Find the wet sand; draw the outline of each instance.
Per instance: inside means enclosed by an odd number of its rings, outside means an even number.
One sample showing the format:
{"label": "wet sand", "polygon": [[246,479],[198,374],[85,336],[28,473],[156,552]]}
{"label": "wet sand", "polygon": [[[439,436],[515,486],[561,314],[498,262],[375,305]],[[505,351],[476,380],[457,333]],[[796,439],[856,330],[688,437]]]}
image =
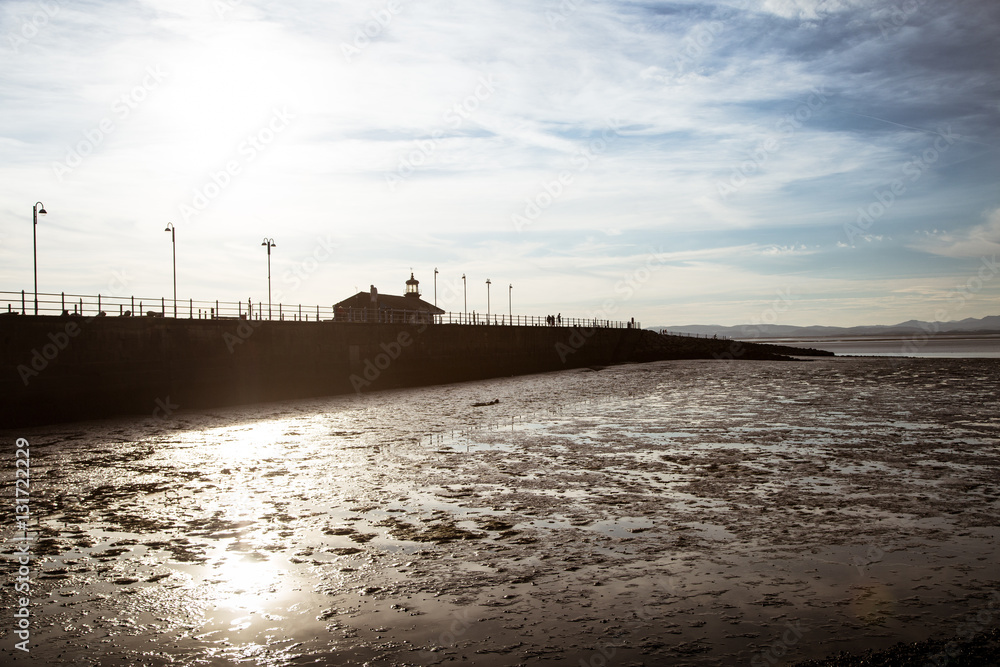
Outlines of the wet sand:
{"label": "wet sand", "polygon": [[[322,664],[659,665],[778,664],[961,634],[986,615],[1000,620],[1000,577],[997,573],[1000,487],[1000,360],[820,360],[805,362],[664,362],[174,415],[170,420],[132,419],[64,425],[3,434],[31,442],[34,555],[32,653],[16,652],[8,625],[0,655],[6,662],[79,665]],[[5,553],[12,554],[12,527],[6,524]],[[4,586],[3,604],[13,608],[12,586]]]}

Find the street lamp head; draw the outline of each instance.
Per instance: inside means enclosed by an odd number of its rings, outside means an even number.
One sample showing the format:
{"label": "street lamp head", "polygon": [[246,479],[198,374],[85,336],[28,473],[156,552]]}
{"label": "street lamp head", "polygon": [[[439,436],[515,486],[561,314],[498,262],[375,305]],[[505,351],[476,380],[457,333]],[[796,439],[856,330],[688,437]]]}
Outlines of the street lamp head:
{"label": "street lamp head", "polygon": [[276,247],[276,245],[274,242],[273,238],[270,239],[265,237],[261,245],[263,246]]}
{"label": "street lamp head", "polygon": [[170,222],[169,223],[168,221],[167,226],[164,231],[169,232],[173,230],[174,229],[174,225]]}
{"label": "street lamp head", "polygon": [[34,205],[36,209],[37,214],[44,215],[48,214],[47,213],[42,202],[39,201]]}

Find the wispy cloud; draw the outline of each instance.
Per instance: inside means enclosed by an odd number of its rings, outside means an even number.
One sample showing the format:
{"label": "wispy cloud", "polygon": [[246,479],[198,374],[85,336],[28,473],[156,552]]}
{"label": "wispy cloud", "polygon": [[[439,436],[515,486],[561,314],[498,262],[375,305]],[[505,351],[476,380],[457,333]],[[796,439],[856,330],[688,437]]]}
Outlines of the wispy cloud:
{"label": "wispy cloud", "polygon": [[[545,299],[583,309],[602,298],[650,248],[665,248],[667,262],[630,303],[644,321],[669,315],[661,305],[702,310],[724,324],[746,317],[740,299],[765,298],[794,272],[808,289],[788,317],[807,312],[810,299],[833,317],[865,319],[860,303],[882,308],[884,295],[859,298],[855,276],[887,289],[887,267],[919,289],[920,271],[955,281],[997,243],[1000,56],[996,51],[1000,6],[985,0],[939,3],[844,0],[785,0],[647,3],[601,0],[574,3],[485,0],[477,3],[296,0],[278,5],[257,0],[49,3],[13,0],[0,4],[0,90],[1,266],[3,289],[23,289],[31,276],[30,204],[41,199],[50,211],[39,231],[40,282],[50,290],[99,291],[109,267],[129,266],[135,291],[162,294],[169,274],[161,228],[168,219],[179,224],[178,270],[192,297],[242,299],[261,290],[259,236],[277,238],[276,262],[294,262],[317,236],[335,232],[356,248],[321,268],[298,292],[303,301],[333,302],[358,284],[398,282],[412,265],[427,277],[433,267],[521,284],[523,305],[548,310]],[[875,222],[848,244],[843,232],[917,157],[925,169]],[[510,222],[565,172],[571,176],[561,193],[519,233]],[[234,163],[240,169],[198,215],[183,221],[181,211]],[[264,131],[276,108],[295,118],[250,159],[240,148]],[[930,162],[928,149],[945,129],[962,137]],[[599,152],[592,149],[610,123],[619,129]],[[386,176],[407,171],[401,187],[387,189]],[[153,87],[144,84],[150,67],[164,75]],[[41,6],[55,8],[35,27],[31,22]],[[851,273],[852,281],[829,282],[836,273]],[[476,95],[486,77],[490,95]]]}
{"label": "wispy cloud", "polygon": [[968,228],[949,231],[935,229],[920,235],[912,245],[915,249],[934,254],[958,258],[978,258],[988,255],[995,255],[1000,252],[1000,207],[987,214],[985,222]]}

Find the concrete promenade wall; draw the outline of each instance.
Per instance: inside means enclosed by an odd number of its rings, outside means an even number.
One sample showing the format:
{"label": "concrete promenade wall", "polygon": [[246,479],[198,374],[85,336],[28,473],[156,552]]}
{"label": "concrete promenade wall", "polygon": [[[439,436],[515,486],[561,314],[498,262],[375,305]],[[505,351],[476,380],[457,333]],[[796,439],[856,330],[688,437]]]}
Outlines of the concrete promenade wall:
{"label": "concrete promenade wall", "polygon": [[131,414],[165,417],[179,409],[209,407],[462,381],[658,359],[780,359],[782,354],[806,354],[810,351],[731,341],[662,336],[646,330],[624,329],[433,324],[376,324],[316,322],[18,315],[0,317],[0,429]]}
{"label": "concrete promenade wall", "polygon": [[0,316],[0,428],[129,414],[166,415],[176,409],[217,406],[506,376],[636,360],[642,338],[656,334],[633,329],[596,329],[580,331],[568,328],[413,324],[363,324],[328,322],[209,320],[106,317]]}

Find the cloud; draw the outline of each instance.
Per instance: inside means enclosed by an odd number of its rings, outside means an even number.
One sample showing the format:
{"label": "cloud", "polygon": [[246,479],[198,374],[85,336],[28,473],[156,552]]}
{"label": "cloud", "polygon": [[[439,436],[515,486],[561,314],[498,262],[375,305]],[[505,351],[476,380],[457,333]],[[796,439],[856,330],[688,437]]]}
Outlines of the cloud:
{"label": "cloud", "polygon": [[[862,279],[889,269],[919,275],[929,255],[958,259],[996,251],[1000,128],[997,122],[1000,7],[996,2],[919,3],[801,0],[640,3],[599,0],[572,3],[486,0],[474,3],[406,0],[388,17],[385,3],[244,0],[45,3],[60,9],[14,52],[2,37],[20,34],[40,5],[28,0],[0,3],[0,100],[5,112],[0,134],[1,283],[20,290],[31,275],[31,238],[23,212],[40,198],[51,211],[39,233],[41,279],[52,289],[101,291],[106,269],[129,261],[136,291],[159,295],[164,283],[162,228],[169,219],[179,224],[178,266],[194,296],[247,299],[247,290],[260,290],[260,236],[276,236],[278,264],[308,252],[294,244],[335,231],[355,249],[302,288],[301,298],[326,303],[334,286],[396,281],[412,265],[489,274],[532,292],[582,304],[611,287],[650,248],[669,248],[670,280],[698,279],[684,288],[692,307],[740,308],[723,297],[733,281],[709,276],[738,268],[746,294],[771,288],[793,269],[826,300],[822,279],[841,261]],[[854,249],[841,248],[844,225],[934,140],[930,132],[950,125],[962,138],[916,180]],[[206,189],[233,158],[240,172],[189,221],[179,219],[179,206]],[[295,118],[251,160],[239,152],[245,140],[262,132],[275,108],[286,108]],[[137,89],[150,66],[161,67],[167,76],[122,118],[111,106]],[[547,204],[520,234],[510,220],[538,200]],[[76,149],[88,155],[62,180],[52,170]],[[893,242],[916,228],[940,230],[905,247]],[[386,176],[403,169],[409,174],[396,189],[387,188]],[[547,188],[565,172],[572,178],[554,198]],[[649,288],[649,305],[675,292]],[[721,198],[718,185],[740,181],[734,192]],[[816,90],[825,91],[822,105],[807,106]],[[584,286],[572,280],[576,269],[589,273]],[[114,126],[92,141],[106,117]],[[492,91],[476,97],[486,76]]]}
{"label": "cloud", "polygon": [[951,231],[943,231],[935,229],[913,243],[911,247],[923,252],[955,258],[977,258],[1000,253],[1000,207],[985,216],[986,222],[967,229],[958,229]]}
{"label": "cloud", "polygon": [[815,20],[825,16],[863,7],[870,4],[862,0],[765,0],[761,4],[761,10],[786,19],[797,19],[807,21]]}

